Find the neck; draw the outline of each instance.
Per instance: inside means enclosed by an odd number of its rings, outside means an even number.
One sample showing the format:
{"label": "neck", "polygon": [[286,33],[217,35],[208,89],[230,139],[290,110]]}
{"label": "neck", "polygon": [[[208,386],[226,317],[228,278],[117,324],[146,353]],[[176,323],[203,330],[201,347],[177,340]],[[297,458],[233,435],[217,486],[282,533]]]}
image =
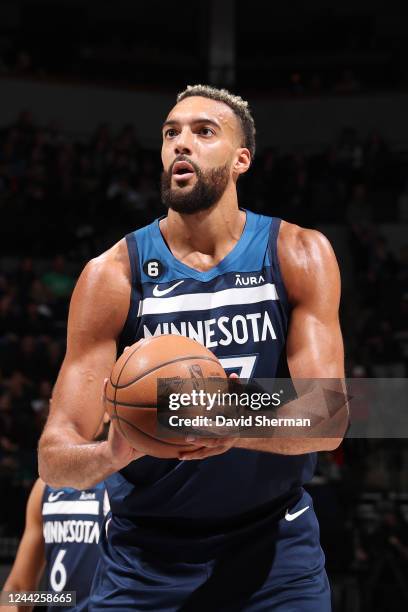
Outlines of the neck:
{"label": "neck", "polygon": [[246,216],[244,212],[239,210],[235,188],[231,198],[228,193],[224,193],[220,201],[211,209],[190,215],[180,214],[170,209],[166,218],[161,221],[160,228],[167,243],[174,255],[182,260],[194,253],[201,254],[218,261],[222,259],[235,245],[242,233],[245,224]]}

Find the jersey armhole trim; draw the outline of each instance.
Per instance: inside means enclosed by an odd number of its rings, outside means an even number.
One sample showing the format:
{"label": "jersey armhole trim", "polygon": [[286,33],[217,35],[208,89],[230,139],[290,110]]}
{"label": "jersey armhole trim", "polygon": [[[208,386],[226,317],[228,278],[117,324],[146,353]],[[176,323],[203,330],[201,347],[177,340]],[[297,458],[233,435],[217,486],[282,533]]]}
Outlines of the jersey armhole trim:
{"label": "jersey armhole trim", "polygon": [[280,299],[281,299],[286,310],[290,313],[291,307],[285,285],[282,275],[280,265],[278,253],[278,238],[282,220],[276,217],[272,217],[269,236],[269,247],[271,262],[271,266],[278,285],[278,294]]}
{"label": "jersey armhole trim", "polygon": [[118,339],[118,351],[124,348],[129,338],[134,337],[134,328],[137,317],[138,303],[140,299],[138,288],[140,284],[139,263],[139,257],[135,234],[134,232],[127,234],[125,238],[127,247],[131,272],[131,290],[128,314],[121,333]]}

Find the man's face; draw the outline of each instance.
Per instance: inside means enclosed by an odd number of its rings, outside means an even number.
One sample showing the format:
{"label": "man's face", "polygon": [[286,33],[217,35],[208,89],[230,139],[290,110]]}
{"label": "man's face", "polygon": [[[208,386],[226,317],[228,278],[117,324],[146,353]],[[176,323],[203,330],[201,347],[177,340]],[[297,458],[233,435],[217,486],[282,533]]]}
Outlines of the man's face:
{"label": "man's face", "polygon": [[242,136],[239,121],[232,110],[226,104],[199,96],[185,98],[171,110],[163,126],[162,160],[163,164],[162,183],[162,200],[165,205],[180,213],[191,214],[210,208],[219,201],[233,177],[233,166],[238,154]]}

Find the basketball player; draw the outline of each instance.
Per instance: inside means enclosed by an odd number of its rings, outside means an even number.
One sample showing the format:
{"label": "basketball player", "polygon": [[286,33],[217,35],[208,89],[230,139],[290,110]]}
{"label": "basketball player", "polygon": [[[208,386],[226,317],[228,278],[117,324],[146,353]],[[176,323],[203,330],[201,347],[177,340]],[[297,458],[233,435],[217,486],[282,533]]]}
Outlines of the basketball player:
{"label": "basketball player", "polygon": [[[32,489],[27,503],[25,528],[13,567],[3,587],[4,591],[30,591],[37,590],[45,568],[46,571],[46,590],[53,593],[64,591],[76,591],[76,606],[64,606],[64,609],[87,610],[89,593],[99,556],[99,539],[104,520],[109,508],[107,493],[103,482],[94,487],[81,491],[69,488],[52,489],[38,478]],[[6,607],[9,612],[21,609],[14,606]],[[33,606],[24,606],[25,611],[32,610]],[[50,605],[47,610],[61,609]]]}
{"label": "basketball player", "polygon": [[165,333],[184,334],[200,340],[217,355],[227,372],[238,371],[239,376],[273,378],[288,372],[294,378],[343,378],[343,346],[338,315],[340,284],[338,266],[329,242],[319,233],[238,207],[236,180],[249,169],[255,150],[255,126],[246,101],[225,91],[205,86],[192,86],[182,93],[164,122],[162,152],[162,200],[168,208],[168,215],[131,234],[86,266],[74,290],[69,315],[67,352],[54,392],[53,408],[39,445],[40,476],[53,486],[89,487],[106,478],[113,513],[92,590],[90,610],[171,612],[177,610],[324,612],[330,611],[330,594],[312,501],[301,486],[314,475],[315,451],[335,449],[342,438],[196,438],[178,459],[167,460],[141,455],[111,426],[107,442],[91,443],[92,433],[102,411],[101,387],[122,347],[143,338]]}

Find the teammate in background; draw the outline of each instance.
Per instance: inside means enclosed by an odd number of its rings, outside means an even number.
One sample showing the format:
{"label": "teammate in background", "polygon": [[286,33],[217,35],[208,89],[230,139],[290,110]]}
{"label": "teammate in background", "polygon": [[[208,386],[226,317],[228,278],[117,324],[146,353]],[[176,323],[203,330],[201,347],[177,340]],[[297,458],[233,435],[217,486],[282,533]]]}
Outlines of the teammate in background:
{"label": "teammate in background", "polygon": [[337,448],[347,424],[347,410],[343,411],[344,426],[337,437],[199,438],[176,459],[166,460],[144,455],[129,445],[114,426],[110,428],[108,441],[92,444],[92,434],[102,411],[101,388],[122,348],[142,338],[165,333],[180,333],[200,340],[215,353],[228,373],[235,370],[244,378],[331,378],[344,378],[343,345],[338,316],[340,281],[336,259],[326,238],[318,232],[239,208],[236,181],[249,169],[255,150],[255,125],[246,101],[223,90],[197,85],[181,93],[162,128],[162,198],[169,215],[131,234],[86,266],[75,288],[69,314],[67,352],[55,389],[51,413],[40,442],[39,463],[42,478],[54,486],[88,487],[105,478],[113,511],[90,598],[90,610],[187,612],[200,610],[261,612],[327,612],[330,608],[330,594],[312,501],[302,486],[313,476],[317,451]]}
{"label": "teammate in background", "polygon": [[[76,607],[64,606],[63,610],[87,610],[90,589],[100,553],[98,544],[103,523],[109,507],[106,489],[102,482],[94,487],[81,491],[70,488],[51,489],[41,479],[37,479],[32,489],[27,503],[25,528],[12,569],[3,587],[3,591],[30,591],[38,589],[45,568],[46,571],[46,590],[53,593],[64,591],[76,591]],[[4,609],[10,612],[20,610],[31,611],[34,606],[9,606]],[[49,605],[48,610],[61,609]]]}

